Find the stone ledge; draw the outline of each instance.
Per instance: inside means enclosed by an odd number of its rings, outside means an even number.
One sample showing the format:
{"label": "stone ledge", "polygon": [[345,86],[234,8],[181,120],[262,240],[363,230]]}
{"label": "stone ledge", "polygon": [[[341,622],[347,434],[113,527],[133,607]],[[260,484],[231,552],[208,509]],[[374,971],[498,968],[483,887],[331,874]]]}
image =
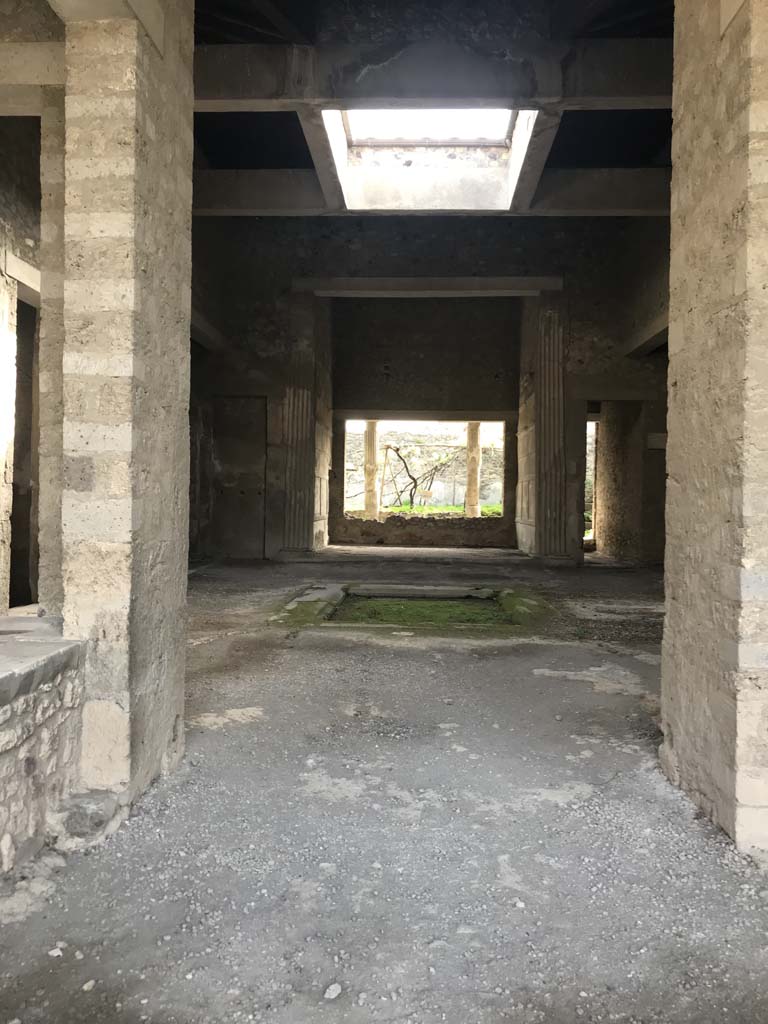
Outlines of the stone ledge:
{"label": "stone ledge", "polygon": [[85,644],[79,641],[66,640],[57,634],[54,628],[44,620],[28,616],[0,616],[0,707],[6,706],[19,697],[33,693],[42,685],[66,670],[80,668],[84,656]]}

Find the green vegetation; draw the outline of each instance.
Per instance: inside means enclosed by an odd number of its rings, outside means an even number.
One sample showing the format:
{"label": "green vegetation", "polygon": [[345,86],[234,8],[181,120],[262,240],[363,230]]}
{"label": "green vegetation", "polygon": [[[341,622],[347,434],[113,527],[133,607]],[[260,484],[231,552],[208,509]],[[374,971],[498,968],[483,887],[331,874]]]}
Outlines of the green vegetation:
{"label": "green vegetation", "polygon": [[377,598],[350,596],[338,606],[332,617],[332,621],[361,624],[380,624],[405,626],[504,625],[510,621],[500,605],[495,600],[470,598],[453,599],[399,598]]}
{"label": "green vegetation", "polygon": [[397,598],[349,596],[335,610],[331,617],[334,622],[374,625],[387,625],[407,627],[451,627],[462,626],[499,627],[530,626],[547,617],[553,610],[549,603],[532,593],[520,591],[504,591],[495,598]]}
{"label": "green vegetation", "polygon": [[[415,516],[419,515],[426,516],[450,514],[459,516],[463,516],[465,511],[463,505],[426,505],[422,506],[416,505],[412,508],[408,505],[388,506],[383,512],[393,514]],[[501,517],[503,512],[501,504],[484,505],[481,510],[482,517]]]}

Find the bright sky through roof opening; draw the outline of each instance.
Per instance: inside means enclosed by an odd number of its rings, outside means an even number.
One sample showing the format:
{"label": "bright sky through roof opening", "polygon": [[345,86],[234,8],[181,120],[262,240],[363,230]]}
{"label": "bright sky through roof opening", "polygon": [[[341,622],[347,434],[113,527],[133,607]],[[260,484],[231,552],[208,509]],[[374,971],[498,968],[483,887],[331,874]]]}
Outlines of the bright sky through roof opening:
{"label": "bright sky through roof opening", "polygon": [[401,142],[410,143],[421,142],[451,144],[471,144],[475,142],[503,144],[507,138],[512,111],[508,109],[484,108],[480,109],[391,109],[347,110],[347,119],[353,144],[366,141],[375,142]]}

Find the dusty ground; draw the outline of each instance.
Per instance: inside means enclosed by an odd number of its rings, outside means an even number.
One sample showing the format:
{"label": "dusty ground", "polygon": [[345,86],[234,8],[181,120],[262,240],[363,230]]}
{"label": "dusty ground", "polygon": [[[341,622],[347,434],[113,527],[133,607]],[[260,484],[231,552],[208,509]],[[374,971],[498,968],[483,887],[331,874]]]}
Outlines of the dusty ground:
{"label": "dusty ground", "polygon": [[[664,781],[657,769],[653,695],[658,687],[658,576],[593,567],[571,573],[544,572],[514,558],[433,555],[427,562],[411,552],[375,564],[358,555],[289,565],[200,570],[191,582],[188,754],[182,770],[157,784],[117,835],[91,853],[39,860],[15,894],[0,900],[0,1022],[152,1022],[163,1024],[258,1021],[292,1024],[380,1022],[479,1024],[593,1021],[754,1024],[768,1020],[768,880]],[[440,582],[524,581],[557,600],[563,634],[518,640],[404,635],[402,630],[325,627],[291,632],[265,624],[272,609],[312,581],[344,579]]]}

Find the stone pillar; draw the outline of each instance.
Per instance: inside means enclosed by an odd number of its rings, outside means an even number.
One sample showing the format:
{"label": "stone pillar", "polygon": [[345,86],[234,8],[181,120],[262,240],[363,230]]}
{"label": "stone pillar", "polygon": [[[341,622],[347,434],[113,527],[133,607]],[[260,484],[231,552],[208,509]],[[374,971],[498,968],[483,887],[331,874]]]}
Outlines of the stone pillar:
{"label": "stone pillar", "polygon": [[333,416],[333,423],[331,467],[329,489],[329,504],[330,538],[334,542],[334,527],[344,519],[344,508],[346,467],[345,463],[346,451],[346,421],[338,416]]}
{"label": "stone pillar", "polygon": [[466,482],[465,511],[466,517],[477,518],[481,516],[480,495],[480,478],[482,455],[480,440],[480,422],[471,420],[467,425],[466,465],[467,475]]}
{"label": "stone pillar", "polygon": [[41,284],[38,357],[38,433],[36,514],[39,546],[38,575],[38,600],[41,608],[50,617],[61,618],[63,603],[62,554],[63,419],[64,287],[65,125],[64,90],[45,88],[41,121],[41,205],[40,250]]}
{"label": "stone pillar", "polygon": [[16,311],[17,303],[16,282],[0,271],[0,615],[7,613],[9,604],[11,549],[11,516],[13,497],[13,470],[16,376]]}
{"label": "stone pillar", "polygon": [[285,476],[283,484],[285,513],[284,522],[283,549],[290,551],[312,551],[314,544],[315,497],[317,458],[315,442],[315,336],[316,325],[314,297],[311,293],[294,293],[290,313],[290,325],[292,348],[287,374],[287,381],[283,404],[282,436],[286,454]]}
{"label": "stone pillar", "polygon": [[517,527],[518,543],[523,551],[556,561],[578,562],[582,559],[581,540],[574,526],[578,519],[578,488],[573,485],[579,466],[577,439],[573,435],[578,417],[566,403],[564,376],[564,313],[562,296],[555,294],[545,294],[534,300],[526,300],[524,309],[521,354],[521,375],[518,438],[519,475],[517,510]]}
{"label": "stone pillar", "polygon": [[643,407],[640,401],[603,401],[601,405],[600,432],[600,444],[597,456],[597,514],[595,518],[596,549],[607,557],[629,562],[641,562],[643,558],[643,461],[645,442]]}
{"label": "stone pillar", "polygon": [[67,23],[66,64],[65,252],[63,389],[64,401],[62,527],[65,635],[89,640],[83,718],[82,786],[113,790],[130,799],[182,756],[183,736],[185,613],[188,535],[192,125],[193,0],[165,0],[163,54],[157,48],[136,19]]}
{"label": "stone pillar", "polygon": [[321,550],[328,545],[329,535],[330,500],[329,490],[332,456],[333,415],[332,376],[331,299],[315,299],[315,413],[314,417],[315,431],[315,491],[313,541],[313,550]]}
{"label": "stone pillar", "polygon": [[676,0],[675,53],[667,504],[666,607],[662,670],[663,766],[669,775],[743,848],[768,849],[768,462],[768,365],[765,332],[768,308],[768,5],[754,0],[739,3],[716,0]]}
{"label": "stone pillar", "polygon": [[378,420],[366,420],[364,443],[365,510],[366,518],[372,520],[378,519],[379,509],[378,475]]}

